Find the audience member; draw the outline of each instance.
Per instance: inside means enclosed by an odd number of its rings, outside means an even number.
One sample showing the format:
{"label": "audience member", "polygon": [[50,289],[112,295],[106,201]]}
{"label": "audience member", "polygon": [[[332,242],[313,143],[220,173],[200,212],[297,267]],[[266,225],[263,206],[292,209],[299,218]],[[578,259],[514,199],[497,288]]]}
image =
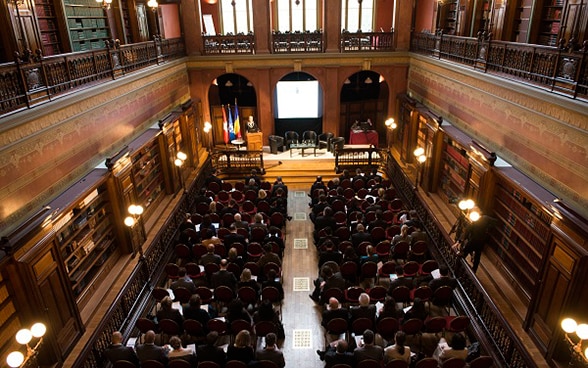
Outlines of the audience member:
{"label": "audience member", "polygon": [[199,345],[196,351],[197,359],[200,361],[211,361],[216,363],[223,367],[227,360],[225,351],[220,347],[216,346],[218,338],[218,332],[214,331],[210,331],[206,336],[205,340],[205,344]]}
{"label": "audience member", "polygon": [[193,350],[183,347],[181,339],[177,336],[172,336],[169,341],[169,345],[174,349],[168,353],[168,357],[170,361],[177,359],[181,359],[186,361],[193,366],[197,365],[197,361],[195,353]]}
{"label": "audience member", "polygon": [[399,319],[404,317],[404,311],[400,308],[398,308],[398,304],[396,303],[395,299],[390,296],[386,296],[382,307],[378,313],[376,322],[378,322],[385,318],[390,318]]}
{"label": "audience member", "polygon": [[328,266],[324,266],[321,270],[321,276],[314,281],[315,290],[308,296],[317,303],[323,304],[327,301],[322,299],[323,292],[332,288],[336,288],[341,290],[345,290],[346,286],[346,280],[342,276],[340,272],[335,272]]}
{"label": "audience member", "polygon": [[278,189],[282,189],[283,193],[283,195],[287,197],[288,191],[288,187],[284,183],[281,176],[277,176],[276,180],[273,185],[272,188],[272,196],[276,196],[275,195]]}
{"label": "audience member", "polygon": [[429,283],[429,286],[434,293],[439,287],[444,286],[448,286],[454,289],[457,285],[457,280],[449,276],[449,270],[447,266],[440,266],[439,271],[440,277],[432,279]]}
{"label": "audience member", "polygon": [[267,225],[263,223],[263,215],[260,213],[256,213],[254,216],[254,222],[250,225],[250,229],[251,231],[255,228],[259,228],[265,231],[265,235],[267,235],[268,229]]}
{"label": "audience member", "polygon": [[192,222],[190,213],[187,213],[186,212],[184,221],[182,223],[179,228],[179,231],[182,232],[187,229],[191,229],[196,230],[196,226]]}
{"label": "audience member", "polygon": [[234,343],[229,345],[227,351],[227,360],[237,360],[242,362],[246,364],[250,364],[254,360],[255,356],[254,351],[251,345],[252,342],[250,332],[246,330],[242,330],[236,334]]}
{"label": "audience member", "polygon": [[238,233],[237,231],[237,227],[234,223],[229,226],[229,233],[228,233],[224,236],[223,243],[228,252],[229,248],[230,249],[233,243],[240,243],[244,246],[245,246],[248,240],[245,236]]}
{"label": "audience member", "polygon": [[221,186],[222,188],[223,180],[218,177],[219,173],[219,170],[217,169],[213,169],[211,173],[205,178],[205,187],[208,188],[209,184],[212,182],[214,182],[218,184],[220,188]]}
{"label": "audience member", "polygon": [[265,348],[256,352],[256,360],[260,361],[264,360],[271,361],[276,364],[280,368],[285,367],[285,362],[283,354],[279,349],[276,344],[277,336],[273,333],[268,333],[265,338]]}
{"label": "audience member", "polygon": [[351,235],[351,241],[354,248],[357,249],[362,242],[366,241],[371,242],[372,238],[370,233],[365,232],[365,228],[363,224],[359,223],[358,223],[356,227],[356,232]]}
{"label": "audience member", "polygon": [[377,264],[379,260],[379,257],[374,246],[369,244],[366,248],[366,255],[360,257],[360,265],[361,265],[367,262],[373,262]]}
{"label": "audience member", "polygon": [[237,284],[237,289],[241,288],[242,287],[250,287],[255,291],[258,296],[260,292],[260,287],[257,281],[252,279],[252,274],[250,269],[248,268],[244,268],[241,273],[240,278]]}
{"label": "audience member", "polygon": [[262,186],[261,185],[261,179],[258,175],[258,173],[256,169],[252,169],[250,172],[250,176],[246,177],[245,179],[245,183],[249,183],[252,178],[255,182],[255,185],[258,187]]}
{"label": "audience member", "polygon": [[205,248],[207,249],[207,253],[200,257],[200,264],[204,266],[209,263],[213,263],[220,264],[221,260],[221,259],[220,255],[215,254],[215,248],[214,244],[210,244]]}
{"label": "audience member", "polygon": [[237,229],[239,228],[243,228],[249,231],[249,224],[247,221],[243,221],[240,213],[235,213],[234,216],[234,221],[233,223]]}
{"label": "audience member", "polygon": [[267,243],[262,246],[264,253],[257,262],[260,271],[258,277],[258,281],[263,281],[266,279],[266,275],[264,274],[265,270],[264,269],[266,265],[270,263],[274,263],[281,267],[281,260],[278,254],[274,253],[270,245]]}
{"label": "audience member", "polygon": [[324,191],[328,190],[327,189],[322,179],[322,176],[317,176],[315,181],[314,182],[311,186],[310,191],[310,196],[313,197],[315,193],[316,190],[321,189]]}
{"label": "audience member", "polygon": [[245,263],[243,257],[239,255],[237,249],[233,247],[229,249],[227,256],[227,260],[229,263],[233,263],[239,266],[239,269],[242,269]]}
{"label": "audience member", "polygon": [[457,333],[452,336],[450,345],[447,345],[446,339],[441,338],[438,345],[438,349],[440,350],[438,357],[439,362],[442,363],[446,360],[452,358],[456,358],[466,360],[468,352],[466,348],[466,339],[461,333]]}
{"label": "audience member", "polygon": [[325,208],[329,206],[329,204],[327,201],[327,196],[321,193],[318,197],[318,202],[314,204],[311,205],[312,209],[309,215],[310,220],[314,223],[315,223],[317,217],[321,215],[323,212]]}
{"label": "audience member", "polygon": [[139,360],[133,348],[123,345],[123,337],[120,331],[115,331],[112,335],[111,344],[107,347],[103,353],[104,357],[109,360],[113,364],[117,362],[117,361],[124,360],[128,361],[132,363],[137,367],[139,367]]}
{"label": "audience member", "polygon": [[393,247],[401,241],[404,241],[410,244],[411,242],[411,238],[408,232],[409,232],[409,227],[406,225],[402,225],[400,231],[400,233],[394,236],[391,243],[392,245],[392,250],[393,252]]}
{"label": "audience member", "polygon": [[209,312],[201,308],[201,297],[197,294],[193,294],[190,298],[188,304],[183,305],[183,315],[184,319],[189,320],[195,320],[201,323],[204,328],[206,328],[208,322],[211,318]]}
{"label": "audience member", "polygon": [[403,272],[403,268],[401,265],[397,265],[395,268],[396,275],[396,279],[392,280],[390,283],[388,291],[388,295],[392,295],[393,290],[397,287],[400,286],[405,286],[409,289],[413,289],[414,284],[414,280],[410,277],[405,277]]}
{"label": "audience member", "polygon": [[326,328],[328,324],[332,319],[339,318],[346,320],[344,321],[350,322],[350,314],[348,310],[342,306],[336,298],[332,297],[328,301],[328,305],[326,309],[322,312],[322,316],[321,325]]}
{"label": "audience member", "polygon": [[177,323],[181,332],[184,319],[182,315],[178,309],[173,308],[173,301],[168,295],[161,300],[160,305],[160,309],[157,311],[156,315],[158,322],[160,322],[165,319],[169,319]]}
{"label": "audience member", "polygon": [[411,319],[418,319],[424,322],[428,316],[428,312],[426,308],[423,300],[416,296],[413,301],[413,305],[405,314],[403,320],[405,322]]}
{"label": "audience member", "polygon": [[356,320],[360,318],[366,318],[373,322],[371,323],[375,326],[376,314],[376,308],[375,304],[371,304],[369,295],[366,293],[361,293],[358,299],[359,305],[350,307],[351,319],[351,323]]}
{"label": "audience member", "polygon": [[229,324],[236,320],[244,320],[250,323],[252,322],[252,318],[240,299],[236,298],[228,304],[227,310],[226,319]]}
{"label": "audience member", "polygon": [[196,287],[194,283],[190,277],[186,274],[186,270],[184,267],[180,267],[178,271],[178,279],[171,284],[170,287],[174,293],[178,289],[176,288],[182,287],[186,289],[192,293],[196,293]]}
{"label": "audience member", "polygon": [[385,348],[384,353],[384,358],[385,364],[392,360],[399,359],[405,361],[406,363],[410,363],[411,352],[409,347],[405,345],[406,338],[406,334],[402,331],[398,331],[395,335],[395,344],[389,346]]}
{"label": "audience member", "polygon": [[461,256],[466,257],[469,253],[474,253],[474,256],[472,270],[475,274],[479,265],[482,251],[485,244],[488,239],[488,231],[498,223],[498,220],[492,217],[483,214],[478,221],[475,221],[468,225],[461,240],[467,242],[461,253]]}
{"label": "audience member", "polygon": [[338,364],[345,364],[351,367],[355,365],[353,353],[347,351],[348,347],[347,343],[344,339],[340,339],[330,343],[325,352],[317,351],[321,359],[325,361],[325,368],[330,368]]}
{"label": "audience member", "polygon": [[220,263],[220,270],[212,274],[211,279],[211,285],[213,289],[215,289],[220,286],[228,286],[231,290],[236,291],[237,280],[234,274],[227,270],[228,261],[226,259],[222,259]]}
{"label": "audience member", "polygon": [[276,327],[277,335],[280,340],[285,338],[284,328],[280,319],[279,313],[275,311],[272,303],[269,299],[264,299],[260,304],[257,311],[253,314],[253,322],[256,323],[264,321],[268,322],[272,322]]}
{"label": "audience member", "polygon": [[335,244],[332,241],[328,240],[321,245],[325,249],[320,252],[319,257],[318,265],[319,269],[327,262],[331,261],[341,265],[342,261],[342,253],[335,248]]}
{"label": "audience member", "polygon": [[369,329],[364,331],[363,335],[362,340],[358,346],[354,351],[354,356],[356,364],[359,364],[361,361],[371,359],[376,361],[381,365],[383,361],[383,349],[380,345],[375,345],[374,342],[375,336],[372,330]]}
{"label": "audience member", "polygon": [[155,344],[155,339],[156,335],[153,330],[150,330],[145,333],[144,338],[144,343],[137,346],[136,351],[138,359],[142,363],[148,360],[156,360],[160,362],[166,366],[168,361],[168,354],[167,350],[162,347]]}
{"label": "audience member", "polygon": [[275,287],[278,291],[280,299],[281,300],[283,300],[284,296],[284,292],[282,283],[279,280],[275,280],[277,279],[277,274],[275,270],[271,268],[268,272],[267,276],[267,280],[263,281],[262,284],[262,292],[264,287]]}

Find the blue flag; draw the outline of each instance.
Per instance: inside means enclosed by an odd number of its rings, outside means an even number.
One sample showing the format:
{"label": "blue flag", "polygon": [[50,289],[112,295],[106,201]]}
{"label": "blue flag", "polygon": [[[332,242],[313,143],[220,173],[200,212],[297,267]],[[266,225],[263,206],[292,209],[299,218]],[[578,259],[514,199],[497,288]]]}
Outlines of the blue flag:
{"label": "blue flag", "polygon": [[231,141],[235,139],[236,139],[233,122],[232,113],[230,107],[230,105],[227,105],[228,120],[229,140]]}

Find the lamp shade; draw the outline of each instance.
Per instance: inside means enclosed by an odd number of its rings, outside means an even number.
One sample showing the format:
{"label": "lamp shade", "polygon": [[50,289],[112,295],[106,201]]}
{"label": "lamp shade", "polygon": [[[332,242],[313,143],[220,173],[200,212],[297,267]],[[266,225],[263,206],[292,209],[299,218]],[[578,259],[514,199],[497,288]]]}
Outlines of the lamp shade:
{"label": "lamp shade", "polygon": [[187,158],[187,157],[186,153],[185,153],[181,151],[179,151],[176,156],[178,157],[176,158],[183,160],[184,162]]}
{"label": "lamp shade", "polygon": [[576,329],[576,333],[579,338],[583,340],[587,340],[588,338],[588,324],[587,324],[581,323],[583,324],[579,324]]}
{"label": "lamp shade", "polygon": [[24,361],[24,356],[22,353],[18,351],[14,351],[9,354],[6,359],[7,364],[11,367],[20,367],[20,366]]}
{"label": "lamp shade", "polygon": [[17,332],[16,336],[15,336],[18,343],[23,345],[28,344],[31,340],[33,336],[30,330],[26,329],[22,329]]}
{"label": "lamp shade", "polygon": [[561,325],[562,329],[567,333],[571,333],[575,332],[577,327],[577,323],[574,319],[570,318],[566,318],[562,320]]}
{"label": "lamp shade", "polygon": [[413,155],[417,157],[423,155],[424,153],[424,148],[420,147],[419,147],[415,149],[413,153],[415,154]]}
{"label": "lamp shade", "polygon": [[38,322],[40,323],[35,323],[31,328],[31,332],[34,337],[39,338],[45,335],[46,331],[46,326],[42,323]]}
{"label": "lamp shade", "polygon": [[125,225],[129,227],[130,227],[134,226],[135,222],[134,218],[130,216],[129,216],[124,219],[124,221]]}

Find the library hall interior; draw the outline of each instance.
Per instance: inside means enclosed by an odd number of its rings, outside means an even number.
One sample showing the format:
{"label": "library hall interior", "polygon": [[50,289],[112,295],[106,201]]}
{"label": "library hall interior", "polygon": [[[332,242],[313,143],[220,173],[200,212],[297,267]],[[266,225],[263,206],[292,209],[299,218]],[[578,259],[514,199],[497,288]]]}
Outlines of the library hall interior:
{"label": "library hall interior", "polygon": [[577,0],[1,0],[0,15],[0,367],[55,368],[490,368],[588,368],[588,2]]}

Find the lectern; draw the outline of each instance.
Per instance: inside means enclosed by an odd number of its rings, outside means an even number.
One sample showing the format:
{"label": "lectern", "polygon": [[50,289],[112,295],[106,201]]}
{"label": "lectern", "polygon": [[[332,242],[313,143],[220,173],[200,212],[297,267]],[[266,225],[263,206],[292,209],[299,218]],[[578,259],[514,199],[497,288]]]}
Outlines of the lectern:
{"label": "lectern", "polygon": [[256,132],[254,133],[247,133],[247,150],[260,151],[263,149],[263,133],[261,132]]}

